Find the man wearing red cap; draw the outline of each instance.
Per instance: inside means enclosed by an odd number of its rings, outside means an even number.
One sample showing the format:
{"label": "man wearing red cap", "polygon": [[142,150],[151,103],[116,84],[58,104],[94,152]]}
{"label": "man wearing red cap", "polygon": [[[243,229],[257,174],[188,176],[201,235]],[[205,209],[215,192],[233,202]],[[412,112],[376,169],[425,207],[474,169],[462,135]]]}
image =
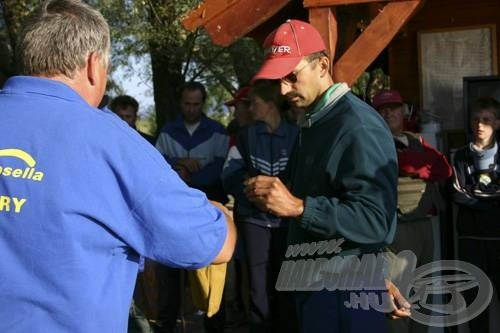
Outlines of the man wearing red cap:
{"label": "man wearing red cap", "polygon": [[[317,30],[307,23],[295,20],[288,20],[269,35],[265,40],[266,60],[252,81],[267,79],[280,80],[281,91],[293,106],[304,108],[306,113],[294,152],[290,158],[289,169],[290,188],[286,187],[277,177],[258,176],[247,180],[245,191],[248,198],[262,209],[278,216],[290,218],[288,245],[308,244],[344,238],[341,253],[329,255],[325,253],[306,257],[358,256],[377,252],[392,241],[396,225],[397,160],[392,137],[382,118],[368,105],[354,96],[345,83],[334,83],[330,73],[330,61],[325,51],[326,47]],[[353,290],[321,290],[317,291],[295,292],[296,304],[301,332],[383,332],[385,327],[383,312],[350,308],[345,305],[353,295]],[[400,307],[395,306],[393,316],[407,316],[409,304],[401,301]],[[318,275],[337,274],[326,267]]]}
{"label": "man wearing red cap", "polygon": [[[417,256],[417,268],[432,261],[434,248],[432,218],[439,210],[444,209],[444,203],[438,189],[437,182],[446,180],[452,173],[452,169],[444,155],[432,147],[420,136],[404,130],[404,104],[401,96],[397,90],[385,90],[378,93],[374,98],[373,105],[385,120],[391,131],[397,151],[399,175],[398,180],[398,225],[392,246],[395,251],[411,250]],[[427,332],[428,327],[416,321],[405,319],[405,320],[388,322],[389,332],[413,332]],[[398,281],[406,269],[414,269],[408,266],[406,262],[395,261],[390,277]]]}

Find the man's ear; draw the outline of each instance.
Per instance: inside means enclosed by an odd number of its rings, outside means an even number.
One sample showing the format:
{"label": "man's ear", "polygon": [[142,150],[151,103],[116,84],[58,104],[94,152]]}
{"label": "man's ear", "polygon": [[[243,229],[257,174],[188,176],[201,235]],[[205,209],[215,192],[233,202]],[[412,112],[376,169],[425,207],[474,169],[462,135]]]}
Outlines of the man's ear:
{"label": "man's ear", "polygon": [[320,67],[321,76],[323,76],[329,73],[330,67],[330,61],[328,57],[321,57],[320,59],[319,57],[318,63]]}
{"label": "man's ear", "polygon": [[494,125],[495,123],[495,128],[493,129],[497,130],[500,129],[500,119],[496,119]]}
{"label": "man's ear", "polygon": [[91,52],[87,58],[87,78],[89,82],[92,86],[96,85],[100,79],[99,74],[99,66],[102,66],[102,64],[97,52]]}

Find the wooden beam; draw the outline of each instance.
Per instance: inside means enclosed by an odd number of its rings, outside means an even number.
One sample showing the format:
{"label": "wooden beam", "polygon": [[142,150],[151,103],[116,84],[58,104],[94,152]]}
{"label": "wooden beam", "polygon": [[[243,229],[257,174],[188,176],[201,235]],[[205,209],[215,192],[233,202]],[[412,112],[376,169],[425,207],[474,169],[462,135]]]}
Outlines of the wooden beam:
{"label": "wooden beam", "polygon": [[352,5],[364,3],[384,2],[395,1],[406,1],[404,0],[303,0],[303,4],[305,8],[320,7],[332,7],[342,5]]}
{"label": "wooden beam", "polygon": [[190,31],[194,31],[199,27],[204,25],[215,17],[222,12],[227,9],[239,2],[241,0],[205,0],[194,9],[187,13],[187,15],[183,18],[182,23],[185,28]]}
{"label": "wooden beam", "polygon": [[239,0],[238,6],[233,6],[222,12],[217,16],[205,24],[205,28],[212,40],[214,44],[222,46],[228,46],[238,39],[243,37],[252,30],[266,21],[277,13],[281,9],[292,0],[275,0],[271,1],[253,0]]}
{"label": "wooden beam", "polygon": [[333,70],[333,77],[336,82],[345,82],[351,86],[362,73],[375,59],[380,53],[390,42],[400,29],[409,19],[421,3],[421,0],[413,0],[411,1],[397,1],[388,3],[379,14],[363,32],[335,64]]}
{"label": "wooden beam", "polygon": [[321,8],[311,8],[309,11],[309,20],[312,25],[318,30],[326,45],[329,56],[332,61],[335,57],[336,48],[338,37],[338,28],[337,23],[336,12],[334,8],[329,8],[323,7]]}

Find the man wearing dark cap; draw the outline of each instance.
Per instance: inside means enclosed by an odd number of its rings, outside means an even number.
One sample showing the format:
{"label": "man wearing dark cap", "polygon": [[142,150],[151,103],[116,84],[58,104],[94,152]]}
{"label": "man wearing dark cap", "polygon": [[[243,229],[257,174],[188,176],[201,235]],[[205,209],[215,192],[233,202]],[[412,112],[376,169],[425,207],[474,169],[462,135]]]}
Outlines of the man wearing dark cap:
{"label": "man wearing dark cap", "polygon": [[[331,66],[324,43],[316,29],[307,23],[295,20],[288,20],[269,35],[265,41],[266,59],[253,80],[266,79],[280,80],[281,91],[292,105],[306,109],[305,120],[300,124],[301,130],[294,152],[290,158],[289,169],[290,188],[286,186],[276,177],[258,176],[247,180],[245,191],[248,198],[262,209],[278,216],[290,218],[288,244],[292,246],[343,238],[341,253],[311,255],[306,258],[359,256],[377,252],[392,241],[396,225],[396,210],[397,160],[392,137],[382,118],[368,105],[354,96],[345,83],[334,83],[330,74]],[[382,332],[384,328],[384,314],[373,310],[354,309],[345,305],[355,293],[349,290],[323,290],[295,292],[300,328],[302,332]],[[394,309],[393,316],[407,316],[409,304],[402,301]],[[339,273],[327,267],[320,267],[318,278]]]}
{"label": "man wearing dark cap", "polygon": [[[404,130],[404,114],[405,106],[402,98],[397,90],[383,90],[374,97],[373,105],[385,120],[393,136],[398,158],[398,224],[392,247],[396,251],[411,250],[417,257],[417,268],[433,261],[434,244],[432,220],[437,213],[444,208],[444,203],[439,191],[437,182],[444,181],[452,175],[452,170],[445,156],[427,143],[422,137],[414,133]],[[428,326],[409,319],[388,322],[389,332],[401,333],[406,332],[427,332]],[[395,260],[390,277],[395,280],[399,280],[406,270],[414,268],[408,266],[406,261]]]}

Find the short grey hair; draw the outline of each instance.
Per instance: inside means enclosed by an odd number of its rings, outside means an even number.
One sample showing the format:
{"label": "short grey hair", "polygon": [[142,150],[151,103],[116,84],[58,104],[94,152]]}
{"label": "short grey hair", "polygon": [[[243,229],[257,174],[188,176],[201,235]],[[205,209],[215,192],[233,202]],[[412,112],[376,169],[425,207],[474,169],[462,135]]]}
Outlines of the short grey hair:
{"label": "short grey hair", "polygon": [[48,0],[38,7],[29,18],[20,36],[17,44],[16,53],[20,63],[20,72],[25,75],[42,76],[64,75],[70,78],[74,76],[76,70],[84,67],[89,54],[95,51],[103,63],[107,67],[110,47],[110,34],[108,24],[100,12],[79,0]]}

